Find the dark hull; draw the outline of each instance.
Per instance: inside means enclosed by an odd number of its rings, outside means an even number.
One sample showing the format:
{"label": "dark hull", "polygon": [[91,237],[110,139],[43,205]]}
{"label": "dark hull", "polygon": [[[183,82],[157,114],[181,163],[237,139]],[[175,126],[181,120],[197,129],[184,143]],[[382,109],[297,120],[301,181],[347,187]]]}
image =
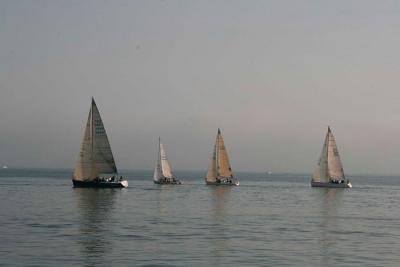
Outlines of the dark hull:
{"label": "dark hull", "polygon": [[73,182],[73,186],[79,188],[123,188],[125,187],[122,182],[106,182],[88,181],[84,181],[72,180]]}
{"label": "dark hull", "polygon": [[172,181],[168,181],[161,180],[157,181],[154,181],[155,184],[162,184],[160,185],[164,184],[175,185],[179,185],[182,183],[178,180]]}
{"label": "dark hull", "polygon": [[226,182],[219,182],[221,183],[216,182],[212,182],[206,181],[206,185],[210,185],[223,186],[237,186],[239,185],[239,181],[232,181],[232,183]]}
{"label": "dark hull", "polygon": [[311,186],[314,187],[334,188],[350,188],[352,187],[351,183],[340,183],[342,184],[334,183],[327,183],[317,182],[311,181]]}

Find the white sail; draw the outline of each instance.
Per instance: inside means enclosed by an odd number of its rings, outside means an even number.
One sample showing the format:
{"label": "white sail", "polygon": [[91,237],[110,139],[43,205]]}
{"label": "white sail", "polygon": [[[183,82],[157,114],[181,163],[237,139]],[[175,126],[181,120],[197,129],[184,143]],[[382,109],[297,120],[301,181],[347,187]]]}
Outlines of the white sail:
{"label": "white sail", "polygon": [[163,177],[169,178],[173,178],[173,174],[172,176],[171,170],[167,157],[164,147],[164,146],[160,141],[159,149],[160,151],[160,155],[161,169]]}
{"label": "white sail", "polygon": [[165,149],[159,138],[158,154],[156,166],[155,168],[153,177],[154,181],[157,181],[161,179],[159,178],[167,178],[172,179],[173,177],[170,165],[169,164]]}
{"label": "white sail", "polygon": [[91,129],[91,110],[90,110],[87,123],[85,128],[84,135],[80,150],[79,156],[77,161],[76,164],[74,172],[74,180],[78,180],[82,181],[88,179],[95,178],[90,176],[92,176],[92,154]]}
{"label": "white sail", "polygon": [[[216,182],[217,175],[216,170],[217,169],[216,164],[216,153],[217,139],[215,144],[210,163],[206,178],[206,181],[211,182]],[[217,137],[218,139],[218,136]]]}
{"label": "white sail", "polygon": [[233,177],[233,175],[229,161],[228,155],[225,147],[224,142],[220,129],[218,129],[217,142],[217,156],[218,172],[218,176],[225,177]]}
{"label": "white sail", "polygon": [[324,143],[319,161],[316,169],[314,172],[312,179],[316,182],[325,182],[325,183],[329,182],[331,178],[340,179],[344,179],[344,174],[342,165],[334,137],[329,127],[328,126],[328,131],[326,135]]}
{"label": "white sail", "polygon": [[117,170],[105,129],[97,107],[93,98],[86,126],[79,156],[75,167],[73,180],[93,180],[100,174],[112,174],[117,173]]}
{"label": "white sail", "polygon": [[329,178],[327,174],[327,157],[328,137],[328,133],[325,138],[325,139],[321,153],[318,163],[317,167],[314,172],[313,176],[313,180],[316,182],[328,182],[329,180]]}
{"label": "white sail", "polygon": [[214,148],[212,157],[210,163],[206,178],[206,182],[215,182],[217,177],[225,177],[229,178],[233,177],[233,175],[229,161],[228,155],[225,147],[223,137],[219,128],[218,131]]}
{"label": "white sail", "polygon": [[92,99],[92,108],[93,120],[92,118],[93,127],[92,131],[95,151],[94,152],[95,158],[96,170],[98,174],[110,174],[117,173],[117,169],[107,135],[99,112],[95,102]]}
{"label": "white sail", "polygon": [[329,127],[328,130],[328,151],[327,156],[328,160],[328,173],[329,177],[337,179],[343,179],[344,177],[344,173],[342,165],[337,147],[335,139]]}
{"label": "white sail", "polygon": [[154,181],[157,181],[161,178],[159,165],[157,163],[157,166],[155,168],[153,178]]}
{"label": "white sail", "polygon": [[162,176],[161,165],[160,146],[160,137],[159,139],[158,152],[156,166],[154,172],[153,179],[154,181],[158,181]]}

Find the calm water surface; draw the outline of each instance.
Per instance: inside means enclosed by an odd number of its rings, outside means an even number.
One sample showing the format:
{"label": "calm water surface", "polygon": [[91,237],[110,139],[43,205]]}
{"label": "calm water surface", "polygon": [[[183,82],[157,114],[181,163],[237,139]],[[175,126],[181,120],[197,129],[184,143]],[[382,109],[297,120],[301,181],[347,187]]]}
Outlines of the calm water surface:
{"label": "calm water surface", "polygon": [[203,172],[177,172],[184,184],[180,186],[153,185],[151,180],[152,173],[145,171],[125,172],[129,178],[130,187],[126,189],[74,189],[71,185],[69,170],[7,170],[0,170],[0,266],[400,266],[400,179],[395,177],[350,177],[354,186],[352,190],[311,188],[308,175],[273,175],[250,173],[238,173],[241,183],[240,187],[217,187],[203,185]]}

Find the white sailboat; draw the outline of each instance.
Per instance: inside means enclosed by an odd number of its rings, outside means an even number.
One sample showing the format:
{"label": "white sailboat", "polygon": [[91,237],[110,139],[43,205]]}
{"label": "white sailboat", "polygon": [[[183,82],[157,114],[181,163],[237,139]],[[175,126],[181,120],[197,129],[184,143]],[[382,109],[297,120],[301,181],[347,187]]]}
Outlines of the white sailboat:
{"label": "white sailboat", "polygon": [[343,169],[335,139],[329,126],[325,139],[320,158],[319,159],[317,167],[312,177],[311,184],[312,187],[320,187],[343,188],[351,188],[352,184],[345,177]]}
{"label": "white sailboat", "polygon": [[164,146],[161,142],[159,137],[158,154],[158,156],[153,178],[155,184],[181,184],[181,182],[173,176],[170,165],[168,161],[168,160]]}
{"label": "white sailboat", "polygon": [[218,129],[216,140],[210,164],[205,180],[207,185],[234,185],[239,186],[239,181],[234,178],[232,170],[229,161],[227,152],[225,147],[223,138],[220,129]]}
{"label": "white sailboat", "polygon": [[128,181],[120,176],[118,179],[118,173],[110,145],[98,108],[93,98],[92,99],[91,106],[79,155],[72,178],[74,187],[97,187],[101,188],[128,187]]}

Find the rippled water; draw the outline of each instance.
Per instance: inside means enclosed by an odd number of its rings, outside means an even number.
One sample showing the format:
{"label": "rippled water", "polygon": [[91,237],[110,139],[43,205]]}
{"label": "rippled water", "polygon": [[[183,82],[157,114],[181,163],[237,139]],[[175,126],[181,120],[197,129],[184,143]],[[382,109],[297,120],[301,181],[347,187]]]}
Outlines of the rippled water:
{"label": "rippled water", "polygon": [[204,185],[201,172],[184,172],[178,173],[184,184],[180,186],[163,186],[151,184],[151,172],[127,172],[130,184],[129,189],[72,189],[69,170],[0,170],[0,266],[7,266],[400,266],[400,212],[400,179],[393,177],[350,177],[354,186],[352,190],[310,188],[308,175],[271,175],[251,173],[238,173],[241,183],[240,187],[217,187]]}

